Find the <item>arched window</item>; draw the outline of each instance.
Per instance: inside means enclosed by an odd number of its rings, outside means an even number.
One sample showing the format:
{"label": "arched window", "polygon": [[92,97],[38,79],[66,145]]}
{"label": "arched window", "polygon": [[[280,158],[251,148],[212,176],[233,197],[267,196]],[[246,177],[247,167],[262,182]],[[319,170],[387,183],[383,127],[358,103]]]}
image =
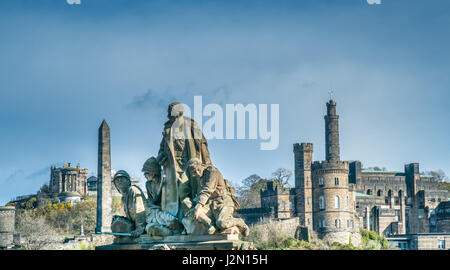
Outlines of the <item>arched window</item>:
{"label": "arched window", "polygon": [[339,178],[336,177],[335,180],[335,185],[338,186],[339,184]]}
{"label": "arched window", "polygon": [[383,195],[382,190],[378,190],[377,192],[377,196],[379,196],[379,197]]}
{"label": "arched window", "polygon": [[353,228],[353,220],[348,220],[347,223],[348,228]]}
{"label": "arched window", "polygon": [[323,185],[324,184],[324,180],[323,177],[319,177],[319,185]]}
{"label": "arched window", "polygon": [[335,222],[335,226],[336,228],[340,228],[341,227],[341,223],[339,219],[336,219]]}
{"label": "arched window", "polygon": [[284,211],[285,209],[286,211],[286,203],[284,200],[282,203],[283,207],[282,205]]}
{"label": "arched window", "polygon": [[325,210],[325,205],[324,198],[325,197],[321,196],[319,198],[319,209],[323,210],[324,208]]}
{"label": "arched window", "polygon": [[322,220],[320,225],[322,225],[319,227],[325,228],[326,226],[326,220],[324,219]]}
{"label": "arched window", "polygon": [[346,206],[348,209],[349,205],[349,199],[347,195],[346,200]]}
{"label": "arched window", "polygon": [[372,195],[372,190],[370,189],[368,189],[366,193],[368,195]]}
{"label": "arched window", "polygon": [[403,192],[404,191],[400,190],[398,192],[398,197],[402,197],[403,196]]}
{"label": "arched window", "polygon": [[392,190],[389,190],[388,192],[388,196],[391,197],[392,195]]}
{"label": "arched window", "polygon": [[340,207],[340,198],[337,196],[335,196],[334,205],[336,209],[339,209]]}
{"label": "arched window", "polygon": [[289,209],[292,210],[293,209],[292,204],[291,200],[290,202],[289,200]]}

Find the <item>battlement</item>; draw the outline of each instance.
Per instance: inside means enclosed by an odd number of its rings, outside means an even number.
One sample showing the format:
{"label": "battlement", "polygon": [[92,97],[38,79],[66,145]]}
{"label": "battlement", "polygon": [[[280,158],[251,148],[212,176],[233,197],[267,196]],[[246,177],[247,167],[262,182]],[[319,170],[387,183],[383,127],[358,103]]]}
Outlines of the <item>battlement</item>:
{"label": "battlement", "polygon": [[313,144],[311,143],[304,143],[298,144],[300,143],[295,143],[294,146],[294,152],[312,152],[313,150]]}
{"label": "battlement", "polygon": [[276,195],[291,195],[295,194],[294,189],[292,188],[286,187],[284,188],[277,185],[274,185],[274,182],[272,181],[268,182],[267,183],[267,188],[265,189],[261,189],[260,192],[261,196],[264,197]]}
{"label": "battlement", "polygon": [[312,170],[337,170],[335,169],[342,170],[349,170],[349,163],[346,161],[314,161],[314,162],[312,165]]}

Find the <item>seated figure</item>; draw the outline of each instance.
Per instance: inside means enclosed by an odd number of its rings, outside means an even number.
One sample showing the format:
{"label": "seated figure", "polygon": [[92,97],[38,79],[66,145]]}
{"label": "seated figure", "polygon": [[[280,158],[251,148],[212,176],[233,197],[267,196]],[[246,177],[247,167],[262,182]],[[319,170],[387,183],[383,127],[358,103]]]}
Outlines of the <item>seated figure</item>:
{"label": "seated figure", "polygon": [[168,236],[181,233],[183,229],[182,225],[175,216],[173,216],[166,212],[162,211],[160,206],[161,196],[161,188],[162,184],[161,175],[161,168],[155,157],[150,157],[144,164],[142,171],[146,179],[147,179],[146,186],[148,197],[147,203],[146,220],[147,225],[146,230],[149,236]]}
{"label": "seated figure", "polygon": [[199,211],[196,217],[193,215],[193,211],[191,211],[193,204],[191,199],[188,197],[181,202],[181,207],[186,214],[185,215],[182,220],[182,223],[185,229],[184,233],[189,234],[197,235],[210,234],[214,234],[216,231],[214,224],[211,218],[207,214],[207,210]]}
{"label": "seated figure", "polygon": [[118,191],[122,194],[122,203],[125,214],[125,217],[121,216],[114,216],[112,221],[111,228],[112,232],[119,233],[131,233],[131,237],[138,237],[144,233],[146,225],[146,199],[144,194],[138,186],[132,185],[129,174],[123,170],[119,170],[114,176],[113,182]]}
{"label": "seated figure", "polygon": [[193,158],[188,163],[187,169],[189,173],[192,186],[196,186],[198,187],[197,191],[193,190],[193,205],[185,216],[192,216],[195,220],[199,220],[203,223],[207,222],[204,217],[206,214],[214,223],[216,228],[223,233],[227,233],[227,230],[236,227],[240,233],[247,237],[249,230],[243,219],[233,217],[234,211],[238,208],[238,204],[232,193],[232,189],[223,178],[222,175],[218,169],[212,165],[206,165],[201,163],[199,159]]}

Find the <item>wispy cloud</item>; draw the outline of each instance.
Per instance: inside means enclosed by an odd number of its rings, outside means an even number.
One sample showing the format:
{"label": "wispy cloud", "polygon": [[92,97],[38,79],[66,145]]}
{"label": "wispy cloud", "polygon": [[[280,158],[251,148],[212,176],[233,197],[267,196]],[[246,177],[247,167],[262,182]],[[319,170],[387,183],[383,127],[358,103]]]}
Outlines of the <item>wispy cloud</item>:
{"label": "wispy cloud", "polygon": [[[131,102],[126,105],[127,109],[144,109],[153,106],[164,108],[170,103],[175,101],[188,103],[193,101],[193,96],[203,96],[208,103],[212,103],[225,104],[230,97],[230,91],[228,87],[224,86],[219,86],[215,88],[211,89],[199,89],[188,84],[184,89],[174,89],[168,88],[163,91],[157,91],[151,88],[144,93],[143,94],[134,96]],[[172,93],[176,93],[176,95],[170,94]]]}
{"label": "wispy cloud", "polygon": [[[41,177],[45,175],[49,175],[50,173],[50,166],[48,166],[46,167],[41,169],[33,172],[25,177],[27,179],[33,179],[39,177]],[[54,165],[58,166],[62,166],[62,163],[58,163]]]}
{"label": "wispy cloud", "polygon": [[152,105],[155,106],[160,106],[162,107],[167,106],[168,102],[170,103],[170,100],[173,99],[170,95],[166,94],[161,94],[157,92],[152,89],[148,89],[144,94],[135,96],[132,101],[132,102],[127,105],[128,110],[129,109],[141,109],[146,108]]}
{"label": "wispy cloud", "polygon": [[11,183],[16,181],[19,177],[23,177],[24,173],[25,172],[21,169],[17,170],[16,170],[12,173],[6,178],[2,181],[0,181],[0,182],[7,183]]}
{"label": "wispy cloud", "polygon": [[[50,165],[29,173],[25,172],[23,169],[19,169],[12,172],[9,176],[5,178],[0,180],[1,185],[3,189],[0,189],[0,205],[5,203],[13,197],[18,196],[32,194],[36,192],[40,187],[40,186],[49,181],[50,173]],[[64,163],[56,163],[55,166],[60,166]]]}

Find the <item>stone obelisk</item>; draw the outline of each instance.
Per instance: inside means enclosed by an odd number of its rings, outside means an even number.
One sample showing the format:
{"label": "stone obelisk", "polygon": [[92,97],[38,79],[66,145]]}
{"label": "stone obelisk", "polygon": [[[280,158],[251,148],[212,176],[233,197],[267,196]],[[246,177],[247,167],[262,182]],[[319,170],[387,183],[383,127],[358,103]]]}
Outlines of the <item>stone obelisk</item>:
{"label": "stone obelisk", "polygon": [[110,128],[104,119],[99,128],[98,147],[98,173],[97,196],[97,220],[96,233],[111,232],[112,212],[112,190],[111,167],[110,132]]}

